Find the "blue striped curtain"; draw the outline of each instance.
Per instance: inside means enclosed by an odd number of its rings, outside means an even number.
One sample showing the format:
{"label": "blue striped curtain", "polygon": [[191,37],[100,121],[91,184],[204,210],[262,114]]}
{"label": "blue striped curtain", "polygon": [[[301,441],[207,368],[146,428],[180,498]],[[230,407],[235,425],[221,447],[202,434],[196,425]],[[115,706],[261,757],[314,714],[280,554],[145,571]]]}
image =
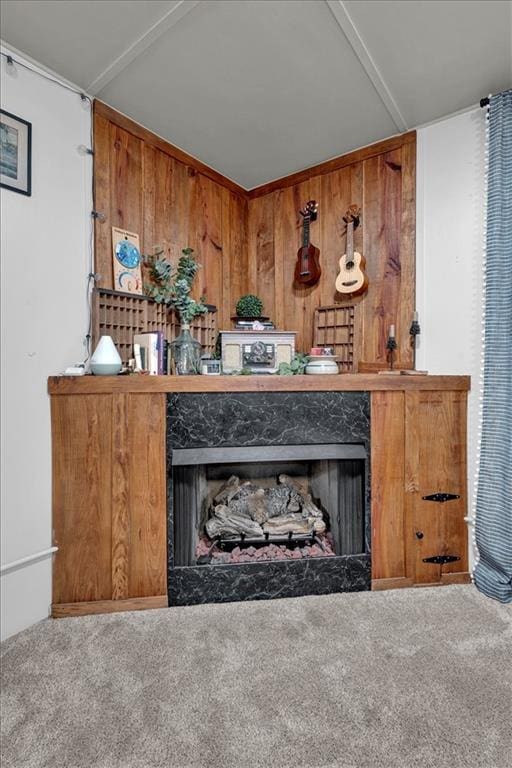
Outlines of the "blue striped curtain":
{"label": "blue striped curtain", "polygon": [[489,157],[488,182],[485,290],[484,381],[480,460],[476,504],[476,540],[479,556],[474,575],[476,585],[483,593],[502,602],[512,602],[512,89],[490,99],[488,118],[488,153]]}

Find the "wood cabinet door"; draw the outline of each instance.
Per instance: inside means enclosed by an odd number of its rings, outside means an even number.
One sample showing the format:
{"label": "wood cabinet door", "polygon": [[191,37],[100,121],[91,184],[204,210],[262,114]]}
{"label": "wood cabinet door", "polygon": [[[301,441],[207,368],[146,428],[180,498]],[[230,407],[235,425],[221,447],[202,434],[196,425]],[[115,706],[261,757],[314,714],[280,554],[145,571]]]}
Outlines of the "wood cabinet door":
{"label": "wood cabinet door", "polygon": [[53,485],[53,542],[58,548],[53,565],[53,603],[72,603],[78,601],[97,601],[110,599],[112,590],[111,557],[112,430],[111,395],[94,395],[53,396],[51,401]]}
{"label": "wood cabinet door", "polygon": [[53,513],[54,543],[58,547],[53,568],[53,605],[123,601],[140,598],[165,597],[167,590],[167,526],[165,436],[165,394],[116,394],[65,395],[52,397]]}
{"label": "wood cabinet door", "polygon": [[[445,583],[458,580],[453,574],[467,573],[467,531],[464,519],[466,511],[467,480],[466,473],[466,392],[456,391],[413,391],[405,393],[405,497],[407,528],[406,538],[407,552],[407,570],[416,584]],[[424,561],[439,555],[452,555],[461,559],[444,565]],[[444,502],[428,501],[425,497],[438,493],[454,494],[460,498]]]}
{"label": "wood cabinet door", "polygon": [[404,495],[404,450],[405,446],[404,393],[399,391],[372,392],[371,401],[371,473],[372,587],[378,589],[409,585],[406,581],[406,529]]}

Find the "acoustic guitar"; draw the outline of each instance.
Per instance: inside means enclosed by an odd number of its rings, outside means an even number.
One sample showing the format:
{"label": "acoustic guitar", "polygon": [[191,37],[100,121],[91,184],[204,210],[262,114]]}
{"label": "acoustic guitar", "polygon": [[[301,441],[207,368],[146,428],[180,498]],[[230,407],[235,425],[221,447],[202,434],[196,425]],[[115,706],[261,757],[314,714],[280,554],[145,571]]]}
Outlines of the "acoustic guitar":
{"label": "acoustic guitar", "polygon": [[339,293],[347,295],[357,295],[365,292],[368,287],[368,279],[364,272],[365,264],[365,258],[359,253],[354,251],[354,228],[359,225],[360,217],[360,209],[355,205],[351,205],[343,218],[347,225],[346,240],[346,252],[340,259],[339,264],[340,270],[335,282],[336,289]]}
{"label": "acoustic guitar", "polygon": [[297,254],[297,260],[294,275],[295,283],[307,286],[311,286],[316,284],[320,278],[321,274],[321,268],[319,262],[319,249],[310,243],[310,222],[316,220],[318,211],[318,204],[313,199],[306,204],[304,209],[299,212],[303,219],[303,243]]}

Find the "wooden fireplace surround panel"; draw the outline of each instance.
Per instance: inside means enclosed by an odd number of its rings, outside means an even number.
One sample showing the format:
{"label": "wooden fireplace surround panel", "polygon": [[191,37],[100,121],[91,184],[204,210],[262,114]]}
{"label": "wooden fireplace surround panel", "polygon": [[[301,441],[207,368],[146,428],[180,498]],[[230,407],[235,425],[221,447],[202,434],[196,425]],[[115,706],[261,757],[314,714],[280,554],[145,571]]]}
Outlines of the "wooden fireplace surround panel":
{"label": "wooden fireplace surround panel", "polygon": [[[367,391],[371,393],[372,589],[468,582],[466,515],[466,406],[469,376],[411,376],[356,374],[336,377],[168,377],[50,377],[53,478],[53,544],[59,548],[54,558],[52,612],[54,617],[167,606],[166,399],[167,392]],[[443,566],[424,562],[425,556],[455,555],[461,559]],[[460,497],[444,503],[428,501],[422,497],[440,492],[450,493]]]}

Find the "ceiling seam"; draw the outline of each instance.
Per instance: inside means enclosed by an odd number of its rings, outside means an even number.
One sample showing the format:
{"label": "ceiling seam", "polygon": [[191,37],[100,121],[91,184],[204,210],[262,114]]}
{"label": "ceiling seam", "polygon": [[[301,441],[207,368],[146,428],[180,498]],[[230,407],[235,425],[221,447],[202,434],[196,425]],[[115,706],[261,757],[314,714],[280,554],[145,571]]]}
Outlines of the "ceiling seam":
{"label": "ceiling seam", "polygon": [[370,52],[356,27],[345,6],[344,0],[325,0],[333,16],[352,48],[354,52],[369,78],[382,102],[399,131],[408,131],[409,127],[378,68],[373,59]]}
{"label": "ceiling seam", "polygon": [[91,82],[87,89],[88,93],[95,96],[143,52],[166,32],[174,26],[199,4],[202,0],[181,0],[170,9],[142,35],[138,38],[103,71]]}

